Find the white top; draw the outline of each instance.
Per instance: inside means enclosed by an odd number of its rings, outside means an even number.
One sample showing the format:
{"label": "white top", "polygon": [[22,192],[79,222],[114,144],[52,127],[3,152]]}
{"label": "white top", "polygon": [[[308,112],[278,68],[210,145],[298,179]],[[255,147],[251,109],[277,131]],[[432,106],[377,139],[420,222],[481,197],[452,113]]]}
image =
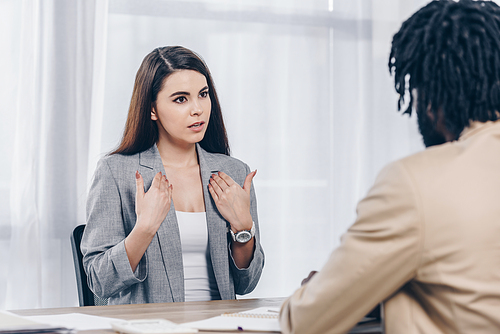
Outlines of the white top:
{"label": "white top", "polygon": [[204,301],[220,299],[220,295],[217,286],[212,266],[208,245],[208,236],[206,216],[206,212],[186,212],[176,211],[177,218],[180,234],[184,272],[185,301]]}

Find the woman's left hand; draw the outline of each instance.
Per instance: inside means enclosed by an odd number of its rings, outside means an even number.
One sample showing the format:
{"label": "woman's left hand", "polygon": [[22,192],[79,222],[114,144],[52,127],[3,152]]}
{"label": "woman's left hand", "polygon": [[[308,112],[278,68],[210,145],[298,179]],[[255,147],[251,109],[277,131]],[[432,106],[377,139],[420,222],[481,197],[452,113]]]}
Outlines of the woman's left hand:
{"label": "woman's left hand", "polygon": [[256,170],[247,175],[244,182],[243,188],[238,185],[230,176],[222,172],[218,172],[218,174],[212,174],[208,188],[217,208],[221,214],[231,225],[233,232],[244,230],[250,230],[253,222],[250,212],[250,190],[252,180],[256,173]]}

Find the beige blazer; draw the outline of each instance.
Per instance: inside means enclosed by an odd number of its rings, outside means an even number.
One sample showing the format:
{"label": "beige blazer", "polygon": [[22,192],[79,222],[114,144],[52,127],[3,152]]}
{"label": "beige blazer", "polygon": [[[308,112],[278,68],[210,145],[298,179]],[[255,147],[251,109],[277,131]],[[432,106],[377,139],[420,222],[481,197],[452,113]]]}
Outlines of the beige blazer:
{"label": "beige blazer", "polygon": [[323,269],[308,283],[296,291],[283,305],[280,318],[283,333],[345,333],[379,302],[385,301],[386,334],[439,333],[500,333],[500,121],[483,123],[475,122],[463,132],[458,141],[431,148],[390,164],[381,171],[368,195],[358,204],[356,221],[343,236],[341,244],[331,255]]}

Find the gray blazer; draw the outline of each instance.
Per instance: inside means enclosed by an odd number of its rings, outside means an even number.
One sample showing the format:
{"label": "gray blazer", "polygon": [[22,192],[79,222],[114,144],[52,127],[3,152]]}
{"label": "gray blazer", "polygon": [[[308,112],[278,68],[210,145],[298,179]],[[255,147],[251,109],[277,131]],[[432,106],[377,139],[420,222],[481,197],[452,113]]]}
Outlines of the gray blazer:
{"label": "gray blazer", "polygon": [[[84,267],[87,274],[89,287],[100,298],[109,298],[109,304],[176,302],[184,302],[184,276],[180,236],[173,201],[166,218],[158,230],[136,270],[132,272],[124,246],[124,240],[136,223],[135,204],[136,183],[135,178],[135,170],[139,171],[143,177],[145,190],[148,190],[156,173],[160,171],[165,174],[164,168],[156,144],[149,149],[134,155],[127,156],[116,154],[102,158],[97,167],[87,201],[87,223],[81,244]],[[246,164],[234,158],[221,154],[208,153],[197,145],[204,195],[208,228],[208,240],[212,265],[221,299],[235,299],[235,294],[243,295],[252,291],[258,283],[264,263],[264,253],[260,243],[259,227],[255,192],[252,184],[251,193],[251,213],[256,228],[254,256],[248,268],[240,270],[235,264],[229,247],[230,241],[227,232],[228,223],[219,213],[208,191],[209,180],[212,171],[223,171],[239,184],[243,185],[246,175],[251,171]]]}

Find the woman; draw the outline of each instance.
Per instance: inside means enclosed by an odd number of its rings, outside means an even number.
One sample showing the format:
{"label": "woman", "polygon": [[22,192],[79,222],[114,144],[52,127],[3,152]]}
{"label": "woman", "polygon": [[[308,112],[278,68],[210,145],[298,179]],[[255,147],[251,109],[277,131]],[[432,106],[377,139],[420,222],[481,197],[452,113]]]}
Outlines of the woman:
{"label": "woman", "polygon": [[264,254],[259,242],[259,231],[255,196],[252,185],[254,174],[246,164],[229,156],[229,147],[220,107],[214,85],[208,68],[198,56],[186,48],[175,46],[159,48],[147,55],[138,70],[122,142],[116,151],[100,160],[95,173],[87,204],[87,224],[81,245],[84,265],[91,290],[100,298],[109,298],[109,304],[176,302],[195,300],[234,299],[236,294],[246,294],[254,289],[260,277],[264,261]]}

